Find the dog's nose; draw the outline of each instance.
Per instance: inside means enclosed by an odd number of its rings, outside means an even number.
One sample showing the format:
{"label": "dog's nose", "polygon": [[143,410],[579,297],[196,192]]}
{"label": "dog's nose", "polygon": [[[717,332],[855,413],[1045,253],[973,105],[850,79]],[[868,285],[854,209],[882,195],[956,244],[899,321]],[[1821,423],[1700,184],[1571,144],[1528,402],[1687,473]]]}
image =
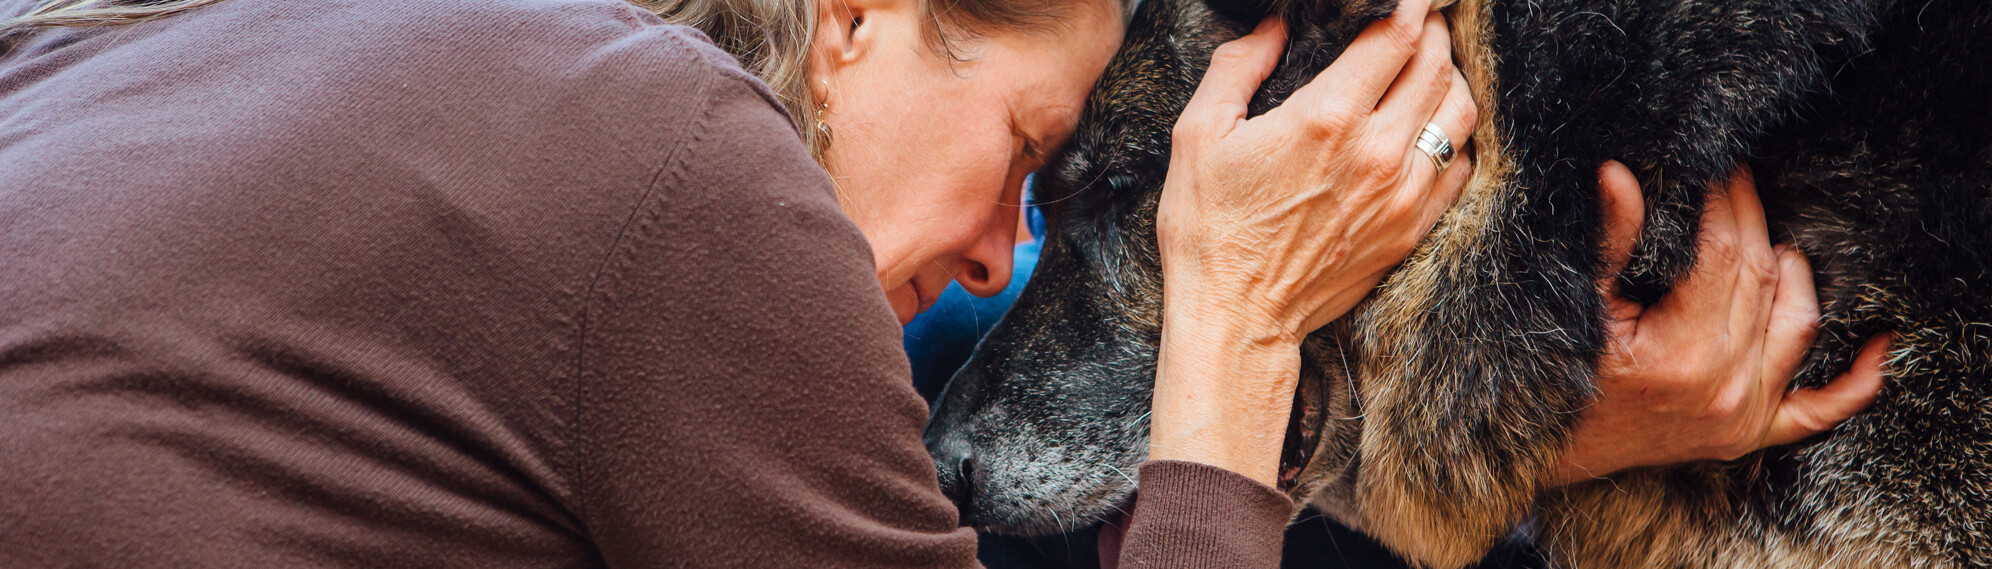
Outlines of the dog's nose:
{"label": "dog's nose", "polygon": [[931,449],[935,456],[941,489],[957,507],[960,513],[960,521],[965,524],[970,523],[973,516],[973,471],[976,463],[972,452],[957,445],[944,445],[943,448]]}

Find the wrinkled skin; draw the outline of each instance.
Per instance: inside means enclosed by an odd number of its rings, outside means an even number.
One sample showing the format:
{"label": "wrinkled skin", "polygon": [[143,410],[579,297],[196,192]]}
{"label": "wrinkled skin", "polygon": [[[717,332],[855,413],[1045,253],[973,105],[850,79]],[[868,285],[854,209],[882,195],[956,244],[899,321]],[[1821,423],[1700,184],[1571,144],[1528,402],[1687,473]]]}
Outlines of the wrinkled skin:
{"label": "wrinkled skin", "polygon": [[[1154,234],[1154,221],[1167,155],[1169,126],[1188,99],[1212,49],[1248,30],[1237,21],[1219,19],[1198,5],[1148,1],[1136,13],[1125,45],[1097,86],[1074,139],[1040,178],[1035,194],[1051,221],[1039,261],[1041,267],[1011,312],[987,336],[977,358],[951,381],[928,431],[928,443],[939,459],[943,485],[961,505],[965,523],[1027,533],[1082,527],[1119,510],[1134,488],[1133,478],[1146,453],[1149,403],[1160,335],[1160,261]],[[1314,417],[1350,416],[1346,389],[1328,390],[1324,362],[1341,360],[1334,342],[1325,336],[1309,340],[1304,390],[1314,394]],[[1389,11],[1382,5],[1368,18],[1350,18],[1334,40],[1336,51],[1355,35],[1359,23]],[[1342,429],[1336,445],[1324,445],[1346,456],[1353,448],[1355,430]],[[1278,80],[1297,84],[1305,78],[1290,70]]]}
{"label": "wrinkled skin", "polygon": [[[1992,567],[1992,393],[1992,154],[1992,4],[1954,0],[1904,3],[1852,0],[1467,0],[1449,9],[1459,61],[1481,98],[1475,181],[1438,229],[1362,308],[1310,338],[1282,485],[1299,501],[1312,499],[1411,558],[1441,568],[1468,563],[1533,511],[1540,537],[1568,565],[1583,567]],[[1051,229],[1031,285],[948,388],[927,430],[945,490],[963,506],[964,522],[1014,532],[1048,532],[1092,523],[1124,506],[1146,447],[1146,416],[1159,334],[1160,273],[1152,221],[1168,154],[1168,133],[1212,49],[1270,10],[1285,14],[1294,32],[1288,55],[1252,105],[1261,113],[1327,65],[1361,25],[1387,12],[1391,3],[1146,1],[1135,16],[1125,46],[1097,86],[1074,140],[1039,179]],[[1895,331],[1888,386],[1868,411],[1822,437],[1735,460],[1634,471],[1603,481],[1544,491],[1540,486],[1592,391],[1592,364],[1604,348],[1603,305],[1594,287],[1601,230],[1595,168],[1609,158],[1627,162],[1643,182],[1648,220],[1621,287],[1640,300],[1655,300],[1692,268],[1703,193],[1740,158],[1755,169],[1775,240],[1796,244],[1814,260],[1824,317],[1813,354],[1794,385],[1816,386],[1845,369],[1865,336]]]}

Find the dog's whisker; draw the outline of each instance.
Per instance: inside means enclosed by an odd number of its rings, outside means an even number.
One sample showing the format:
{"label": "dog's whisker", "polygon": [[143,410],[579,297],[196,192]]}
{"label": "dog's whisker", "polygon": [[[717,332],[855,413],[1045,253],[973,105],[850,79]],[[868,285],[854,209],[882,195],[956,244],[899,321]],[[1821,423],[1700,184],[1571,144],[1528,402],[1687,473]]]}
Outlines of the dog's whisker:
{"label": "dog's whisker", "polygon": [[1111,470],[1122,478],[1132,487],[1138,487],[1138,483],[1133,478],[1129,476],[1122,470],[1110,464],[1103,464],[1102,465]]}

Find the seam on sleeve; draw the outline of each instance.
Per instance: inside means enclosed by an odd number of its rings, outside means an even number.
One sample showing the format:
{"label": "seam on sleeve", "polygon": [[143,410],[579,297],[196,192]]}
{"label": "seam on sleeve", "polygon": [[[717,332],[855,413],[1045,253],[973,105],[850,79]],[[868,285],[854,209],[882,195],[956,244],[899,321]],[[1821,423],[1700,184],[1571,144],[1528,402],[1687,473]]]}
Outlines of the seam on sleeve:
{"label": "seam on sleeve", "polygon": [[696,42],[700,48],[695,50],[713,70],[739,81],[755,93],[780,114],[797,133],[801,134],[801,127],[786,105],[780,98],[762,79],[745,70],[737,60],[717,47],[711,40],[696,28],[684,27],[673,27],[674,33],[683,37],[689,42]]}
{"label": "seam on sleeve", "polygon": [[[590,473],[585,465],[587,457],[578,443],[587,391],[588,344],[592,313],[598,288],[616,254],[622,247],[630,229],[652,201],[658,187],[664,180],[681,175],[693,147],[701,143],[708,123],[714,114],[710,98],[715,75],[709,66],[694,75],[699,79],[691,99],[701,106],[682,143],[673,147],[653,173],[613,239],[602,254],[582,293],[581,308],[575,340],[576,350],[570,393],[571,411],[566,443],[569,475],[573,478],[575,515],[584,532],[592,536],[593,532],[588,523]],[[679,44],[679,49],[695,53],[699,50]],[[701,63],[709,63],[702,58],[696,58]]]}

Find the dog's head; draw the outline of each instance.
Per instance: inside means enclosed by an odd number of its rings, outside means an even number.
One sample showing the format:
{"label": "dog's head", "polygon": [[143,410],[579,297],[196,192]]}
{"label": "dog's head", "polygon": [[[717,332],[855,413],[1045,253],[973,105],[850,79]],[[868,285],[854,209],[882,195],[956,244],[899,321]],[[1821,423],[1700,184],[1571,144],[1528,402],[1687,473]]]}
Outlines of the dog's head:
{"label": "dog's head", "polygon": [[[1034,533],[1069,529],[1096,522],[1120,508],[1134,489],[1135,470],[1146,454],[1150,400],[1161,325],[1161,269],[1153,223],[1168,161],[1170,131],[1218,44],[1240,36],[1265,15],[1277,9],[1292,25],[1288,57],[1254,100],[1253,114],[1269,109],[1325,67],[1362,25],[1385,15],[1394,4],[1334,0],[1203,2],[1196,0],[1146,0],[1133,17],[1124,46],[1100,79],[1071,143],[1039,177],[1034,193],[1050,220],[1037,271],[1025,291],[952,382],[938,404],[925,436],[945,489],[961,508],[964,522],[1003,531]],[[1280,482],[1299,502],[1344,471],[1354,447],[1353,415],[1337,336],[1330,331],[1310,339],[1302,352],[1308,361],[1292,418]]]}
{"label": "dog's head", "polygon": [[[1593,367],[1607,346],[1605,302],[1597,290],[1603,225],[1596,193],[1596,165],[1611,158],[1629,164],[1644,183],[1645,226],[1618,284],[1636,299],[1655,300],[1693,265],[1705,188],[1825,85],[1836,60],[1864,51],[1869,5],[1863,0],[1794,3],[1781,1],[1521,2],[1463,0],[1449,9],[1455,58],[1482,113],[1471,143],[1473,171],[1466,189],[1424,242],[1349,316],[1308,338],[1279,484],[1295,498],[1327,497],[1335,514],[1398,551],[1434,567],[1469,564],[1527,514],[1579,415],[1594,395]],[[1362,26],[1388,14],[1394,0],[1147,0],[1131,23],[1127,41],[1098,84],[1072,143],[1039,181],[1051,229],[1031,285],[943,396],[926,434],[944,485],[971,524],[1020,532],[1054,530],[1095,521],[1125,502],[1146,447],[1147,415],[1160,329],[1160,271],[1153,222],[1168,158],[1169,133],[1217,45],[1237,36],[1271,10],[1291,27],[1286,55],[1250,105],[1255,116],[1278,104],[1328,65]]]}

